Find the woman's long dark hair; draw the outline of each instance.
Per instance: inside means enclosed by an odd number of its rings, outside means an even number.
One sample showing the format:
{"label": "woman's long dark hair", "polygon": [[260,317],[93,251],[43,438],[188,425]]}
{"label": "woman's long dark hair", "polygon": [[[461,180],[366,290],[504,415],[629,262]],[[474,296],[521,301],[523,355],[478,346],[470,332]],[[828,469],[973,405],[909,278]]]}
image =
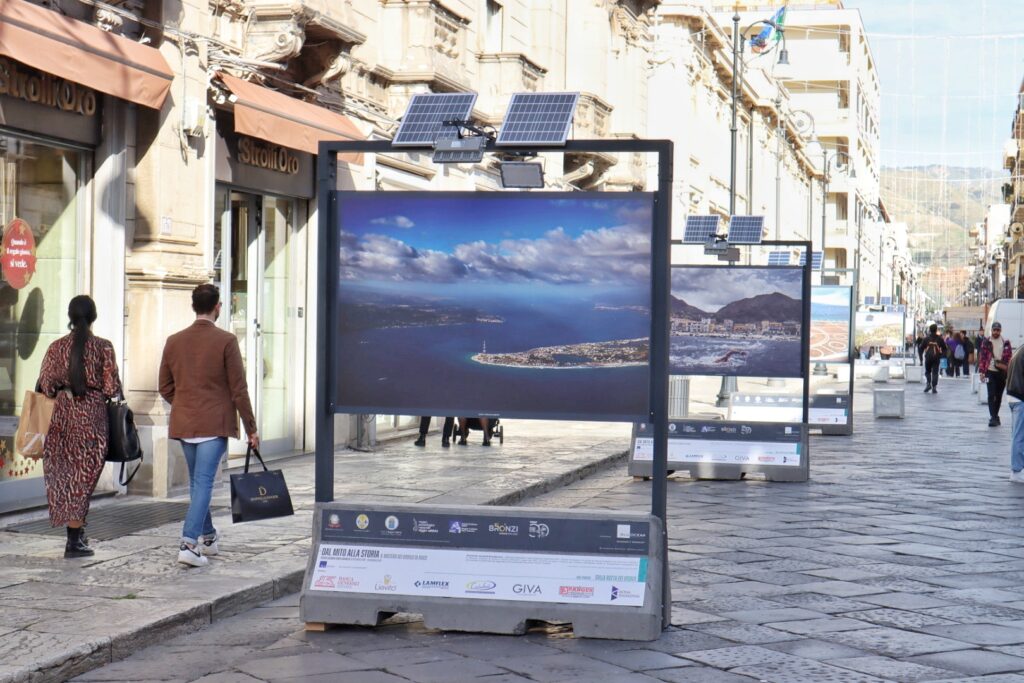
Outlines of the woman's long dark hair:
{"label": "woman's long dark hair", "polygon": [[72,332],[72,346],[70,355],[69,372],[72,394],[77,397],[84,397],[87,390],[84,357],[86,344],[91,335],[91,326],[97,318],[95,302],[89,296],[80,295],[73,297],[68,306],[69,328]]}

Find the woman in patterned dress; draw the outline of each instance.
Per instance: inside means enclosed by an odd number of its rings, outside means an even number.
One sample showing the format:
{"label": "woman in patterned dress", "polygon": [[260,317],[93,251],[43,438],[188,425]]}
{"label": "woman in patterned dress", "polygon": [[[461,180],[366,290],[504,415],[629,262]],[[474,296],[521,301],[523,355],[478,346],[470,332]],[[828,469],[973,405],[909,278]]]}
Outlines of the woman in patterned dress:
{"label": "woman in patterned dress", "polygon": [[97,316],[95,303],[89,296],[73,297],[68,308],[70,334],[53,342],[45,354],[39,380],[41,392],[56,399],[52,420],[44,444],[44,478],[52,527],[67,525],[67,541],[64,558],[91,556],[94,552],[87,544],[83,529],[91,497],[105,463],[109,431],[106,401],[121,395],[122,389],[111,342],[92,335],[91,326]]}

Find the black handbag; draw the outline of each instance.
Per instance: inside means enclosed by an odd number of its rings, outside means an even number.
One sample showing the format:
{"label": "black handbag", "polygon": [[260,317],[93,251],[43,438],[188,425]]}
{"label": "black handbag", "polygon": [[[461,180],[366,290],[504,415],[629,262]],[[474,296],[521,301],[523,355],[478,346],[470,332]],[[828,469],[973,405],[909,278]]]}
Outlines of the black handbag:
{"label": "black handbag", "polygon": [[[141,468],[144,453],[141,447],[140,441],[134,418],[134,414],[122,397],[120,400],[111,400],[107,402],[108,428],[108,444],[105,458],[107,462],[121,463],[119,482],[121,486],[127,486]],[[127,462],[139,461],[129,476],[125,480],[125,473]]]}
{"label": "black handbag", "polygon": [[[232,522],[237,523],[294,515],[292,503],[282,470],[268,470],[257,449],[248,447],[243,474],[230,474],[230,481],[232,512]],[[264,470],[249,472],[251,455],[255,455]]]}

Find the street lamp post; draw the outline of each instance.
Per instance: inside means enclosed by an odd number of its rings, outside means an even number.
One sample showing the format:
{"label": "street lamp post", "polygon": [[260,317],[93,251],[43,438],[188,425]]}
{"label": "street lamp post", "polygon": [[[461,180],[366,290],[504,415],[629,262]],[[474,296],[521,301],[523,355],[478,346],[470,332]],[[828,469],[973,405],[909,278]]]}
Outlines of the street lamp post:
{"label": "street lamp post", "polygon": [[[732,58],[731,117],[730,134],[730,162],[729,211],[731,216],[735,215],[736,208],[738,152],[738,113],[739,99],[743,78],[743,65],[742,56],[745,41],[742,37],[753,27],[760,24],[770,25],[780,34],[783,43],[778,62],[783,65],[788,64],[788,55],[783,27],[770,20],[759,20],[750,24],[744,31],[740,31],[741,17],[737,9],[732,18],[733,25],[732,44],[733,51]],[[728,406],[730,394],[737,389],[736,377],[723,377],[716,403],[719,408]]]}
{"label": "street lamp post", "polygon": [[822,145],[823,161],[822,192],[822,219],[821,228],[822,232],[821,247],[823,268],[825,263],[827,230],[827,205],[828,187],[830,180],[831,165],[834,161],[837,169],[848,168],[847,175],[849,179],[856,179],[856,174],[850,155],[842,150],[838,150],[831,154]]}

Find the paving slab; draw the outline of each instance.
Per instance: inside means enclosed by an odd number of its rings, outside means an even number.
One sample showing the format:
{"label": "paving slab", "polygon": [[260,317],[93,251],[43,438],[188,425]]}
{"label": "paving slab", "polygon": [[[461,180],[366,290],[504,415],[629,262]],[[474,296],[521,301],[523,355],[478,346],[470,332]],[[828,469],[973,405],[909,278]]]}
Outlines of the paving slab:
{"label": "paving slab", "polygon": [[1000,673],[1020,672],[1024,671],[1024,658],[1014,656],[1003,653],[979,649],[974,649],[963,651],[938,653],[909,658],[913,662],[973,675]]}
{"label": "paving slab", "polygon": [[[180,524],[170,524],[109,541],[92,543],[98,552],[92,559],[63,561],[61,539],[0,531],[0,562],[5,568],[0,586],[0,629],[13,631],[0,638],[0,660],[11,672],[0,671],[0,683],[34,672],[67,670],[68,678],[139,651],[149,644],[169,640],[299,589],[311,539],[313,459],[307,455],[278,463],[288,481],[296,512],[295,516],[240,525],[231,525],[227,487],[216,489],[213,504],[222,506],[213,521],[222,533],[221,553],[205,568],[191,569],[175,563]],[[563,486],[611,466],[621,466],[629,441],[629,425],[609,425],[526,422],[516,426],[516,438],[486,450],[476,445],[461,449],[415,448],[410,438],[385,444],[372,454],[343,450],[336,453],[336,495],[340,500],[387,488],[401,491],[403,500],[418,502],[456,493],[473,504],[512,504]],[[131,499],[97,501],[95,507],[129,505]],[[239,668],[238,674],[259,675]],[[557,440],[557,454],[549,446]]]}

